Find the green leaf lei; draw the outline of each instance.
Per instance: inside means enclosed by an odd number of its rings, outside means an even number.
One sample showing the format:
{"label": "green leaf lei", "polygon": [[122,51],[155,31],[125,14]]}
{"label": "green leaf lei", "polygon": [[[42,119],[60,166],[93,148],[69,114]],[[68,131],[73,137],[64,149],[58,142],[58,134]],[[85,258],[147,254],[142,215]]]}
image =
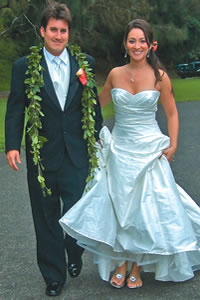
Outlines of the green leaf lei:
{"label": "green leaf lei", "polygon": [[[27,77],[25,80],[26,89],[25,91],[30,102],[26,110],[29,125],[27,132],[31,140],[31,152],[33,155],[33,161],[38,169],[38,179],[44,196],[51,195],[51,189],[46,186],[45,180],[43,173],[44,168],[41,161],[40,150],[43,146],[44,143],[48,141],[45,137],[39,135],[39,131],[42,127],[41,118],[45,116],[41,110],[41,104],[42,99],[40,96],[40,90],[44,84],[43,75],[44,69],[40,64],[42,56],[42,45],[38,46],[32,46],[30,55],[27,56],[28,62],[27,60],[28,67],[26,73]],[[85,181],[87,183],[94,178],[95,170],[98,166],[98,159],[96,154],[97,152],[95,134],[95,122],[94,118],[95,114],[94,107],[96,104],[96,96],[94,90],[96,86],[96,82],[88,61],[86,59],[86,55],[82,53],[79,46],[75,45],[70,45],[68,47],[78,63],[79,67],[85,71],[87,82],[83,87],[81,102],[82,108],[82,120],[83,138],[87,141],[89,160],[89,174]]]}

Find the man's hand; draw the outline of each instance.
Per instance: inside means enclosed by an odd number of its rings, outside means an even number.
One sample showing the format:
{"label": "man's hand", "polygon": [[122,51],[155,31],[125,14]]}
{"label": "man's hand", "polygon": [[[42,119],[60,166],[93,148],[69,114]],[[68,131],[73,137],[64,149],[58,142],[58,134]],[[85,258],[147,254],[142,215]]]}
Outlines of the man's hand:
{"label": "man's hand", "polygon": [[19,169],[17,165],[18,164],[16,163],[21,164],[21,162],[20,155],[18,150],[11,150],[7,152],[7,157],[8,163],[11,168],[16,171],[20,170]]}

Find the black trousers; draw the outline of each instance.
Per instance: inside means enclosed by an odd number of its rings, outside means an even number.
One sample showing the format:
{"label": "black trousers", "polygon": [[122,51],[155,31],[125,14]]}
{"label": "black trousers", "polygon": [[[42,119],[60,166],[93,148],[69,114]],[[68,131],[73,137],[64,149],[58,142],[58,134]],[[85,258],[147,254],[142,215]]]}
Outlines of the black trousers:
{"label": "black trousers", "polygon": [[37,179],[37,174],[28,170],[27,177],[34,224],[36,234],[37,254],[37,261],[42,275],[47,285],[53,281],[57,281],[64,284],[66,280],[66,250],[68,258],[68,262],[76,262],[81,256],[84,250],[76,244],[76,240],[64,233],[58,221],[62,216],[66,212],[80,199],[85,186],[85,181],[88,174],[88,168],[77,169],[72,163],[67,153],[66,154],[62,164],[58,170],[54,172],[44,172],[47,187],[51,189],[53,195],[44,197]]}

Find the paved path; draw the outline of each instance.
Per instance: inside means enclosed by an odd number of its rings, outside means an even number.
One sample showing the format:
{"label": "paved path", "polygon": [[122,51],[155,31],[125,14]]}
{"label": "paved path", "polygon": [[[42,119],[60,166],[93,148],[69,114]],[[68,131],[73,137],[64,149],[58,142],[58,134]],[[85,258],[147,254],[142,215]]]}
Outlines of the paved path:
{"label": "paved path", "polygon": [[[38,269],[35,256],[35,238],[27,189],[26,177],[25,160],[24,154],[22,151],[22,167],[18,174],[8,168],[4,153],[0,153],[0,264],[0,300],[43,300],[50,298],[44,295],[45,285]],[[58,300],[148,300],[195,300],[200,299],[200,272],[196,272],[196,276],[191,280],[182,283],[160,282],[154,280],[153,274],[143,274],[144,285],[142,289],[132,290],[125,288],[121,290],[114,289],[107,283],[100,280],[97,271],[96,266],[92,264],[92,258],[90,254],[85,252],[84,257],[84,268],[79,278],[73,279],[69,278],[68,282],[61,296],[57,297]],[[180,129],[179,148],[172,166],[177,181],[200,205],[199,179],[200,181],[200,123],[199,119],[200,107],[200,102],[192,102],[178,104],[180,119]],[[166,124],[163,112],[159,107],[158,116],[158,120],[163,131],[166,132]],[[112,127],[112,119],[106,124]]]}

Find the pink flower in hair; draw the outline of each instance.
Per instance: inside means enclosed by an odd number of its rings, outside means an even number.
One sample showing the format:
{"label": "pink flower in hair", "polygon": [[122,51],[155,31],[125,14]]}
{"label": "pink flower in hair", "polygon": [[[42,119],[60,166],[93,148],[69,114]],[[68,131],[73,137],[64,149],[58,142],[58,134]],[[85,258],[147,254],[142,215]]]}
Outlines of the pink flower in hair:
{"label": "pink flower in hair", "polygon": [[153,44],[153,51],[155,52],[156,51],[158,46],[158,42],[156,41],[154,41]]}

